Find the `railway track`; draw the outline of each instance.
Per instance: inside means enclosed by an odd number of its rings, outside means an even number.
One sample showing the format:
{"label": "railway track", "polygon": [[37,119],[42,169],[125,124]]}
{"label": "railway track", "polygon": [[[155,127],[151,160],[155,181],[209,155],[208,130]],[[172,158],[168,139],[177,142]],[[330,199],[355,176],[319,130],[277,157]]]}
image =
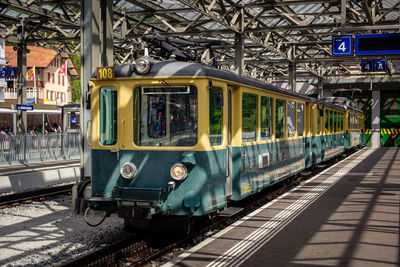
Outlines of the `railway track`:
{"label": "railway track", "polygon": [[[343,160],[343,154],[326,162],[322,165],[318,166],[282,181],[236,204],[242,207],[241,211],[230,217],[223,217],[217,216],[206,226],[194,233],[178,240],[173,240],[169,242],[164,239],[156,240],[144,239],[124,240],[64,264],[58,265],[63,267],[76,266],[144,266],[148,265],[153,261],[158,261],[161,263],[168,261],[171,255],[176,256],[180,254],[185,249],[193,246],[212,235],[216,232],[231,224],[235,221],[245,216],[254,210],[281,195],[308,179],[341,160]],[[156,262],[155,266],[159,266]]]}
{"label": "railway track", "polygon": [[19,204],[30,201],[39,200],[43,200],[49,197],[53,197],[67,194],[71,192],[73,184],[69,184],[67,185],[59,186],[42,189],[31,191],[6,195],[0,197],[0,209],[3,208]]}

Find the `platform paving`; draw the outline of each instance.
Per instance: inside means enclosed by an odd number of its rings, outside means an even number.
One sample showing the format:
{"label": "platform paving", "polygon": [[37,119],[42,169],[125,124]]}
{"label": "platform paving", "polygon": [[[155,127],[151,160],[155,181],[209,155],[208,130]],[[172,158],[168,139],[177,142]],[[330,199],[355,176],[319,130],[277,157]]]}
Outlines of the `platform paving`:
{"label": "platform paving", "polygon": [[330,266],[400,266],[400,148],[381,148],[377,149],[365,148],[354,154],[275,200],[271,202],[166,264],[165,266]]}

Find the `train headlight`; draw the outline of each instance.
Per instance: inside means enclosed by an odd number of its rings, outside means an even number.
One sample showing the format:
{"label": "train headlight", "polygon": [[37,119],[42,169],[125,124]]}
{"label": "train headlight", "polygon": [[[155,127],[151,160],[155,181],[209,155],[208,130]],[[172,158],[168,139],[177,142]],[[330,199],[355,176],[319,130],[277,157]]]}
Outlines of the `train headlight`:
{"label": "train headlight", "polygon": [[136,61],[135,68],[136,72],[140,74],[145,74],[149,72],[150,70],[150,65],[151,67],[150,61],[146,58],[141,58]]}
{"label": "train headlight", "polygon": [[137,171],[136,166],[132,163],[128,162],[124,164],[123,165],[120,170],[121,176],[126,179],[133,179],[136,175]]}
{"label": "train headlight", "polygon": [[187,168],[181,163],[175,163],[170,170],[170,174],[172,178],[178,181],[180,181],[184,180],[187,176]]}

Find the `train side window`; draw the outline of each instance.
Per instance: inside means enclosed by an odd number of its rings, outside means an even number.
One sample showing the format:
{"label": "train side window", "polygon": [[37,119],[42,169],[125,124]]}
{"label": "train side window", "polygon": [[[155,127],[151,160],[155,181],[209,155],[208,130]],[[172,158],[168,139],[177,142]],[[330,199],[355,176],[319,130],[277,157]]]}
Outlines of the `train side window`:
{"label": "train side window", "polygon": [[303,136],[304,128],[304,104],[300,103],[298,103],[297,106],[297,132],[298,136]]}
{"label": "train side window", "polygon": [[286,102],[285,100],[277,99],[276,98],[275,109],[275,122],[276,120],[275,127],[275,137],[277,138],[281,138],[285,137],[285,133],[286,117],[285,110]]}
{"label": "train side window", "polygon": [[210,98],[210,133],[210,145],[212,146],[221,145],[222,143],[222,138],[223,118],[223,105],[221,105],[221,101],[219,97],[223,96],[223,92],[221,88],[212,87],[209,94]]}
{"label": "train side window", "polygon": [[296,123],[295,114],[295,102],[291,101],[288,101],[287,104],[287,122],[288,136],[290,137],[295,136],[295,128]]}
{"label": "train side window", "polygon": [[321,122],[323,114],[323,110],[320,108],[318,108],[317,113],[317,134],[321,134]]}
{"label": "train side window", "polygon": [[265,140],[266,139],[270,139],[272,136],[272,119],[273,114],[272,109],[272,98],[263,96],[261,98],[261,139]]}
{"label": "train side window", "polygon": [[338,128],[338,114],[336,111],[334,114],[334,131],[337,132]]}
{"label": "train side window", "polygon": [[112,87],[103,87],[100,91],[100,143],[103,145],[115,145],[117,142],[117,92],[116,88]]}
{"label": "train side window", "polygon": [[257,104],[258,100],[257,99],[257,95],[252,94],[244,92],[242,96],[242,140],[243,142],[254,141],[256,140],[257,130],[257,111],[258,109]]}
{"label": "train side window", "polygon": [[347,125],[348,123],[347,128],[349,131],[351,128],[351,114],[348,114],[347,116],[348,120],[347,118]]}
{"label": "train side window", "polygon": [[328,134],[330,130],[330,126],[329,121],[330,112],[329,110],[325,110],[325,133]]}

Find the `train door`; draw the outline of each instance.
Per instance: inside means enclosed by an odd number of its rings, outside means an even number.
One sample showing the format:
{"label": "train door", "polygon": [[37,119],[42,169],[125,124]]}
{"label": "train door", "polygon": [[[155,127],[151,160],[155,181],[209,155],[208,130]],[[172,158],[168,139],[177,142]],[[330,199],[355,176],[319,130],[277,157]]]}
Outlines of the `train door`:
{"label": "train door", "polygon": [[228,85],[227,88],[227,147],[226,151],[227,155],[226,160],[227,160],[226,165],[226,197],[230,197],[232,194],[232,86]]}

